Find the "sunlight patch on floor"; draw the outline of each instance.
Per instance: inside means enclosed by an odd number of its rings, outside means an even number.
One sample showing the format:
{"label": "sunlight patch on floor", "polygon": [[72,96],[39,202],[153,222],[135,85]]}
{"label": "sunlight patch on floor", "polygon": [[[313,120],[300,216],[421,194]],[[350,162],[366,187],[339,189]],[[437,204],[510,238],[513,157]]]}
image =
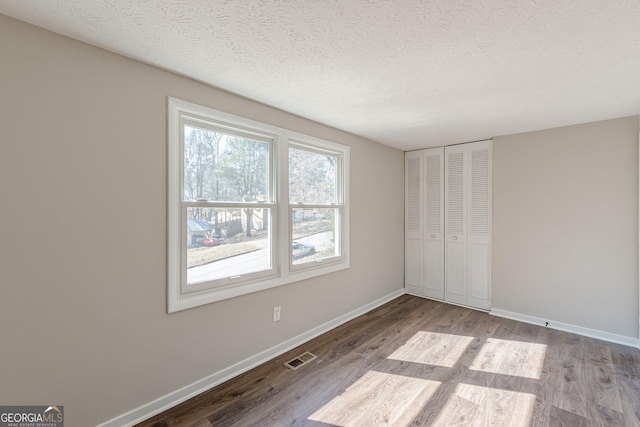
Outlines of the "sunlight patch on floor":
{"label": "sunlight patch on floor", "polygon": [[489,338],[483,346],[473,362],[469,368],[471,370],[535,379],[539,379],[544,365],[547,346],[543,344],[531,343],[527,342]]}
{"label": "sunlight patch on floor", "polygon": [[389,359],[447,367],[453,367],[458,361],[474,338],[466,336],[420,331],[388,357]]}
{"label": "sunlight patch on floor", "polygon": [[441,384],[440,382],[374,371],[369,371],[340,395],[336,397],[309,417],[307,419],[333,425],[343,427],[373,425],[387,425],[400,427],[409,426],[417,414],[421,412],[431,397]]}
{"label": "sunlight patch on floor", "polygon": [[458,384],[454,392],[448,399],[432,425],[438,427],[461,426],[496,426],[529,427],[536,396],[532,394],[467,384]]}

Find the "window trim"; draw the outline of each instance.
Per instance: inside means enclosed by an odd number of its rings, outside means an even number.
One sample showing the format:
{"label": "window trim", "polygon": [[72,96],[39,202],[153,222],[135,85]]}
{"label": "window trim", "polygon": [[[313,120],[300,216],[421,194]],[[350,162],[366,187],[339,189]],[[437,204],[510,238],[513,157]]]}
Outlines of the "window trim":
{"label": "window trim", "polygon": [[[350,268],[349,219],[349,184],[350,147],[245,118],[174,98],[168,96],[167,105],[168,112],[167,219],[168,223],[167,254],[167,309],[170,313],[315,277]],[[248,280],[230,280],[222,286],[182,293],[183,269],[186,257],[186,242],[183,225],[184,219],[182,195],[184,178],[182,170],[184,159],[182,137],[183,115],[201,122],[205,128],[213,122],[218,129],[249,136],[254,135],[260,139],[266,136],[273,137],[270,190],[272,199],[268,203],[273,218],[271,234],[272,244],[273,274]],[[340,234],[341,256],[328,258],[326,262],[292,265],[290,219],[290,207],[288,197],[288,149],[290,144],[340,155],[342,164],[338,171],[342,180],[337,196],[342,201],[340,225],[336,231]],[[335,205],[325,205],[329,209]]]}

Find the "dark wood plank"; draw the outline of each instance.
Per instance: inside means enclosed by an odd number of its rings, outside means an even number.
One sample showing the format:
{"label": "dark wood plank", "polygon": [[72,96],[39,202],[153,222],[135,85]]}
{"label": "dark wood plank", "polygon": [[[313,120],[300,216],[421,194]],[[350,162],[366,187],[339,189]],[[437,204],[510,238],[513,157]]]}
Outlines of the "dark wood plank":
{"label": "dark wood plank", "polygon": [[629,424],[625,422],[623,413],[612,409],[595,404],[588,406],[589,416],[592,426],[603,427],[616,427],[633,426],[633,424]]}
{"label": "dark wood plank", "polygon": [[551,407],[549,424],[550,426],[565,427],[589,427],[589,420],[576,414],[562,409],[554,406]]}
{"label": "dark wood plank", "polygon": [[589,405],[595,409],[596,406],[606,408],[619,413],[623,412],[615,370],[610,349],[607,345],[596,340],[586,340],[584,348],[585,368],[589,371],[586,373],[589,384],[587,397],[588,401],[596,405]]}
{"label": "dark wood plank", "polygon": [[560,351],[559,363],[561,363],[561,368],[556,376],[553,398],[551,404],[556,407],[565,411],[573,413],[583,418],[588,418],[587,402],[587,398],[589,383],[586,377],[586,369],[585,364],[580,355],[580,346],[568,344],[561,344]]}

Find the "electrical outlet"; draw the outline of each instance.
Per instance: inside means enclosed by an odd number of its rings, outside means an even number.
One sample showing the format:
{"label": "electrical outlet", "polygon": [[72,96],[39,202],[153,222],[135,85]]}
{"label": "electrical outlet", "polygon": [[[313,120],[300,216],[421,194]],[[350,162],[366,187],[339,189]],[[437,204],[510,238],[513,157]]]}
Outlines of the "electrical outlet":
{"label": "electrical outlet", "polygon": [[273,321],[275,322],[280,320],[281,314],[281,307],[279,306],[277,306],[273,308]]}

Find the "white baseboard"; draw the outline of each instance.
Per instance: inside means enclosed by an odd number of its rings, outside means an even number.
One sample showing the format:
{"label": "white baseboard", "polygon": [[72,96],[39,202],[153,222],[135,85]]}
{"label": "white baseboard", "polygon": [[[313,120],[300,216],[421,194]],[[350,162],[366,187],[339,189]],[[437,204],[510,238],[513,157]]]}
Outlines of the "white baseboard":
{"label": "white baseboard", "polygon": [[101,424],[97,427],[130,427],[183,402],[211,388],[243,373],[288,351],[314,338],[378,307],[404,294],[404,287],[390,294],[312,329],[222,370],[144,405]]}
{"label": "white baseboard", "polygon": [[490,314],[501,317],[523,322],[581,335],[627,346],[638,348],[640,347],[640,340],[636,338],[624,336],[574,325],[536,317],[494,308],[490,310]]}

